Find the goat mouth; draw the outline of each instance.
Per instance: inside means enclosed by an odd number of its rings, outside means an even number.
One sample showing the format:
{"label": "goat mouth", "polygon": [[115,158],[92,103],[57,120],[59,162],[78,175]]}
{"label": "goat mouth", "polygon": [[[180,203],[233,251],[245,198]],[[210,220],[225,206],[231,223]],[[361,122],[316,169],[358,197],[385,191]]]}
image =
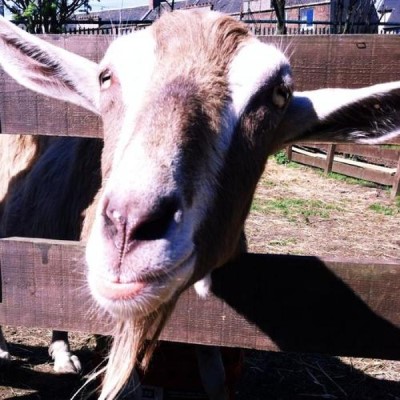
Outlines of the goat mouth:
{"label": "goat mouth", "polygon": [[94,277],[92,283],[98,296],[109,302],[117,303],[127,301],[133,301],[142,295],[145,295],[149,289],[162,288],[175,285],[182,286],[186,283],[190,275],[188,270],[192,264],[191,260],[194,258],[194,253],[192,253],[178,264],[166,271],[154,272],[139,276],[130,282],[122,282],[110,280],[101,276]]}
{"label": "goat mouth", "polygon": [[127,283],[113,282],[106,279],[97,279],[95,284],[97,291],[100,296],[109,300],[115,301],[122,300],[128,300],[133,298],[140,294],[140,293],[147,284],[143,282],[133,282]]}

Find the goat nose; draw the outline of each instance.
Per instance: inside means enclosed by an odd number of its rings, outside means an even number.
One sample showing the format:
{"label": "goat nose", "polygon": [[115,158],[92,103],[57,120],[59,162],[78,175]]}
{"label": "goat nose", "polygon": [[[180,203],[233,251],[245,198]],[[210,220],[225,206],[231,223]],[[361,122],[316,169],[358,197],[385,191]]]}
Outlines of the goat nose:
{"label": "goat nose", "polygon": [[117,247],[121,249],[126,246],[141,241],[151,241],[161,239],[166,237],[168,231],[173,224],[179,223],[182,213],[179,201],[175,196],[168,196],[159,198],[152,202],[129,203],[125,204],[119,200],[115,200],[108,198],[105,202],[105,206],[103,214],[105,231],[107,236],[114,241]]}

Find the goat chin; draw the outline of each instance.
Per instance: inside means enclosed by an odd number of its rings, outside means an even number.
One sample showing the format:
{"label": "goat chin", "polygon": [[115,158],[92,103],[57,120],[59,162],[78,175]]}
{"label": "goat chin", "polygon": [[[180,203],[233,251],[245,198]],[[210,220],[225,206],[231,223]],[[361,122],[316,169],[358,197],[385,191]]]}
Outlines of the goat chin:
{"label": "goat chin", "polygon": [[156,346],[157,340],[176,303],[176,297],[167,304],[164,304],[156,311],[149,315],[140,318],[116,321],[114,334],[114,338],[105,372],[101,394],[98,400],[111,400],[115,399],[127,383],[136,367],[146,370],[153,352]]}

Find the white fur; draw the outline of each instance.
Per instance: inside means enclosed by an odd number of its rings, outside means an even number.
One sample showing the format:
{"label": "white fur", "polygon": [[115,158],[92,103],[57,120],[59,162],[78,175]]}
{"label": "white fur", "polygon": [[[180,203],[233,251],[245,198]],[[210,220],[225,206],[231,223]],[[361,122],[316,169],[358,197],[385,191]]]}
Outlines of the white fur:
{"label": "white fur", "polygon": [[211,274],[207,274],[204,278],[196,282],[194,285],[195,290],[198,295],[202,298],[206,298],[208,295],[210,291],[212,285],[212,281]]}
{"label": "white fur", "polygon": [[9,352],[8,347],[2,332],[1,327],[0,330],[0,366],[2,362],[6,362],[10,360],[11,358],[11,356]]}
{"label": "white fur", "polygon": [[65,341],[59,340],[52,343],[49,348],[49,353],[54,361],[54,371],[58,373],[67,373],[76,374],[80,373],[82,369],[81,364],[77,356],[71,353],[68,345]]}
{"label": "white fur", "polygon": [[399,88],[399,82],[390,82],[357,89],[328,88],[310,91],[298,92],[297,95],[306,97],[313,103],[314,109],[320,119],[323,119],[333,112],[334,112],[343,107],[356,102],[361,101],[369,96],[373,95],[377,97],[376,108],[380,107],[379,95],[383,95],[391,90]]}
{"label": "white fur", "polygon": [[118,160],[123,156],[119,153],[126,148],[126,144],[132,139],[132,128],[137,115],[146,97],[146,91],[151,81],[153,75],[155,63],[155,42],[150,28],[146,30],[138,31],[131,35],[123,36],[112,42],[103,59],[100,65],[100,70],[110,67],[122,91],[122,100],[125,106],[126,110],[124,117],[123,131],[119,132],[118,145],[114,159]]}
{"label": "white fur", "polygon": [[[253,39],[241,47],[231,63],[228,77],[232,94],[232,101],[233,109],[237,117],[241,115],[253,94],[257,92],[263,84],[267,82],[280,68],[287,66],[289,71],[289,62],[282,52],[273,46],[262,43],[255,39]],[[289,74],[287,79],[291,79]]]}

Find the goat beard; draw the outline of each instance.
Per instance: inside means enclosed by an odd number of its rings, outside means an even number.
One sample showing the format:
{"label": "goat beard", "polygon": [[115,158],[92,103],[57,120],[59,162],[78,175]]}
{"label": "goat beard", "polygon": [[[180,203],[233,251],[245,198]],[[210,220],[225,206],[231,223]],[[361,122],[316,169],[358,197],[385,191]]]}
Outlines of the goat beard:
{"label": "goat beard", "polygon": [[[101,394],[98,400],[114,400],[126,385],[131,378],[137,366],[144,371],[147,369],[152,355],[157,345],[157,341],[161,332],[173,310],[178,296],[176,297],[161,306],[155,311],[148,315],[136,319],[117,321],[113,336],[113,342],[108,359],[108,363],[106,367]],[[133,382],[134,386],[133,391],[139,386],[139,382]]]}

